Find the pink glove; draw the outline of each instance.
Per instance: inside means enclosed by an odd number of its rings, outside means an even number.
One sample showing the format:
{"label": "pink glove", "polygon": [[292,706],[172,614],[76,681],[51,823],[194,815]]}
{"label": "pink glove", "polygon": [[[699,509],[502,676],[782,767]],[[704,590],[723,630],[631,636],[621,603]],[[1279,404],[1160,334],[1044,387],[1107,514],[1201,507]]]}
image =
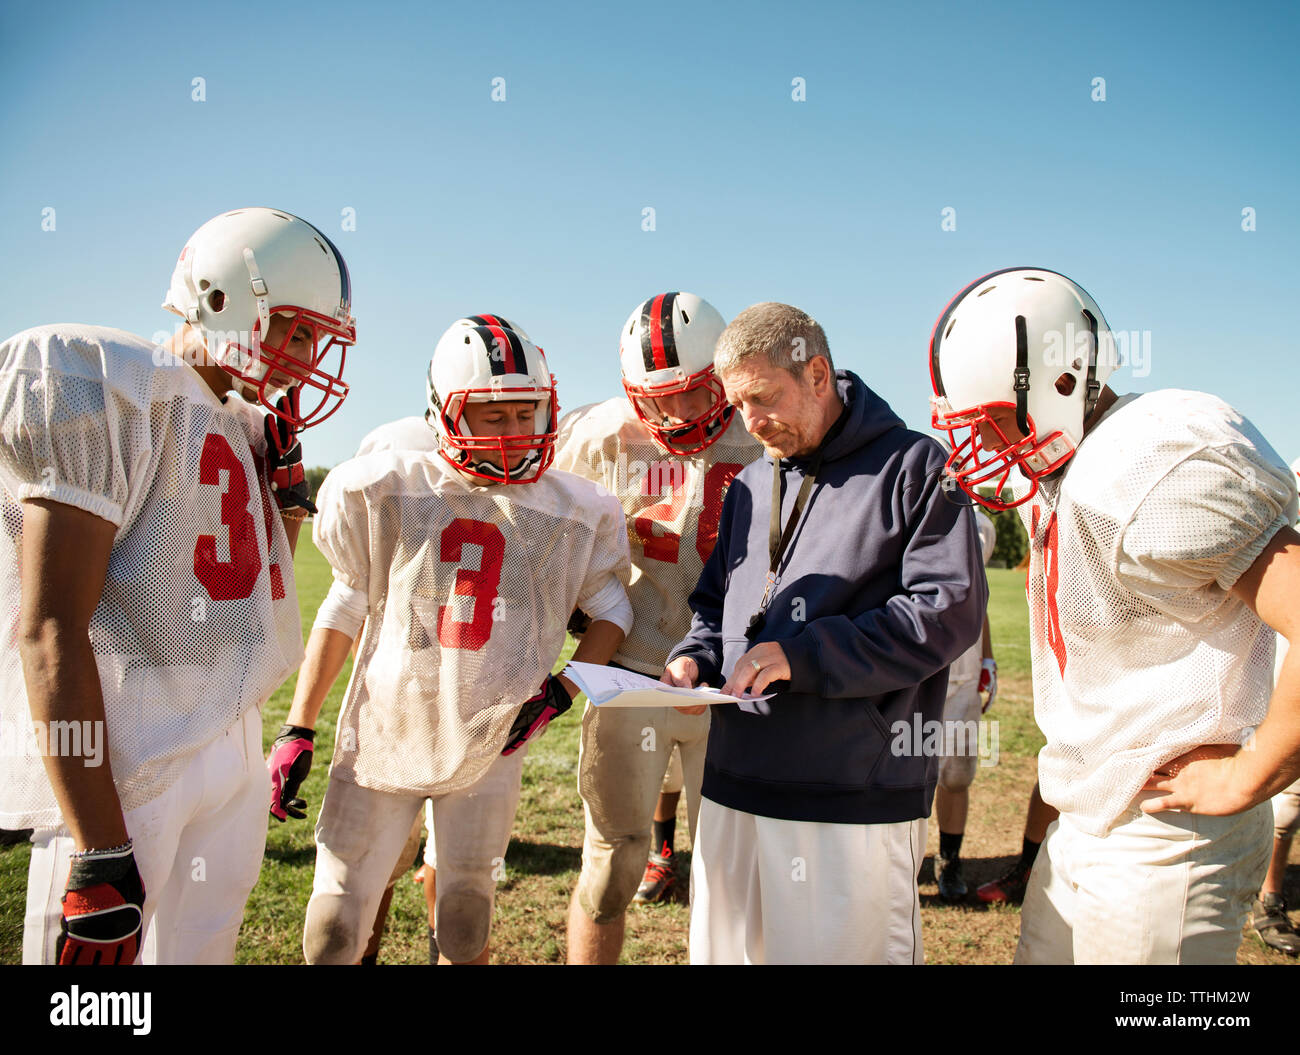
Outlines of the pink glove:
{"label": "pink glove", "polygon": [[306,801],[297,797],[298,790],[309,773],[313,752],[314,730],[284,724],[276,738],[268,763],[272,785],[270,814],[283,823],[289,815],[300,819],[305,817]]}
{"label": "pink glove", "polygon": [[552,675],[548,675],[539,692],[523,704],[508,736],[501,755],[510,755],[524,743],[542,733],[551,719],[562,714],[570,708],[572,700],[562,682]]}

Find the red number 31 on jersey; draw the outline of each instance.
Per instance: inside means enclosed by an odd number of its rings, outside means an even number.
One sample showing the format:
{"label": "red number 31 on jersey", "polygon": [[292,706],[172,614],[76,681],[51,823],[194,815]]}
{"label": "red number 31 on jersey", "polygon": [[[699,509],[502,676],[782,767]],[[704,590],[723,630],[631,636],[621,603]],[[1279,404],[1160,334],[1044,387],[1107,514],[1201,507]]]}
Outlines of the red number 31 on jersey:
{"label": "red number 31 on jersey", "polygon": [[[245,468],[223,434],[208,434],[205,439],[199,463],[199,482],[203,485],[221,486],[221,470],[227,473],[225,488],[221,496],[220,520],[228,532],[229,560],[219,560],[216,535],[198,535],[194,552],[194,573],[212,600],[242,600],[251,595],[262,569],[262,562],[257,542],[255,519],[249,510],[250,492]],[[272,504],[263,479],[261,458],[254,454],[269,554],[273,536]],[[281,567],[273,562],[269,569],[273,600],[283,599],[285,595]]]}

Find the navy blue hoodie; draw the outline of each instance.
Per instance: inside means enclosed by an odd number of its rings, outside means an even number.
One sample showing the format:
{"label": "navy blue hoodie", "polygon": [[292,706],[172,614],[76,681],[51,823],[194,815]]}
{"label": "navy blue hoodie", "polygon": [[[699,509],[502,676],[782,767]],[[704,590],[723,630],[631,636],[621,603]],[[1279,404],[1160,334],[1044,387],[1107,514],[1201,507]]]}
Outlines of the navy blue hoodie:
{"label": "navy blue hoodie", "polygon": [[[744,812],[783,819],[851,823],[892,823],[929,815],[940,759],[890,751],[895,722],[942,720],[948,666],[980,637],[988,592],[973,518],[945,497],[941,485],[945,456],[936,441],[911,431],[854,373],[837,371],[838,391],[848,410],[828,446],[802,522],[786,551],[764,627],[753,642],[779,641],[790,663],[791,680],[774,684],[769,714],[747,713],[732,705],[713,706],[702,793],[716,803]],[[758,608],[769,563],[768,543],[773,471],[770,455],[750,464],[735,478],[725,498],[715,548],[689,601],[694,615],[690,634],[670,654],[695,658],[704,681],[720,685],[751,645],[745,627]],[[787,521],[810,460],[783,460],[782,525]]]}

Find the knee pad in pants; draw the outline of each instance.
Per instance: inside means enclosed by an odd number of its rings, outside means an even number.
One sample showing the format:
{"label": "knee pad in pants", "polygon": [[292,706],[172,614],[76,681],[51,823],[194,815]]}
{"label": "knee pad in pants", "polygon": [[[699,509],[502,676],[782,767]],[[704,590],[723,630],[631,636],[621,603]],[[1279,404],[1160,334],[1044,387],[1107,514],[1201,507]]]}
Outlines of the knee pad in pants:
{"label": "knee pad in pants", "polygon": [[364,949],[364,940],[369,937],[369,929],[362,938],[359,900],[347,895],[314,893],[309,901],[304,928],[303,947],[305,958],[309,964],[353,964],[359,959]]}
{"label": "knee pad in pants", "polygon": [[950,756],[940,759],[938,783],[947,792],[959,792],[970,787],[976,773],[977,759],[973,757]]}
{"label": "knee pad in pants", "polygon": [[589,841],[584,849],[583,867],[579,882],[578,897],[580,907],[596,924],[613,922],[625,912],[639,886],[650,850],[649,831],[643,835],[620,838],[613,842],[595,846]]}
{"label": "knee pad in pants", "polygon": [[483,951],[489,940],[493,908],[493,898],[479,889],[461,885],[445,891],[440,883],[437,895],[435,914],[435,929],[437,946],[442,956],[455,963],[471,962]]}

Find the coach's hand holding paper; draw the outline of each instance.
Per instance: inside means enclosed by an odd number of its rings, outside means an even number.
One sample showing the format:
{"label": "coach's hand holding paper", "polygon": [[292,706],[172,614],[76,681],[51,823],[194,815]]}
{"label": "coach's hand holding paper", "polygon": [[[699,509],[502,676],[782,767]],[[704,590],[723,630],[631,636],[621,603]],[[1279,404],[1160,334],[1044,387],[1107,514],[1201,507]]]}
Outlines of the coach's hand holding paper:
{"label": "coach's hand holding paper", "polygon": [[702,708],[708,704],[729,703],[746,704],[770,697],[730,696],[712,688],[670,684],[632,671],[594,664],[571,661],[565,669],[565,675],[574,681],[597,707],[693,706]]}

